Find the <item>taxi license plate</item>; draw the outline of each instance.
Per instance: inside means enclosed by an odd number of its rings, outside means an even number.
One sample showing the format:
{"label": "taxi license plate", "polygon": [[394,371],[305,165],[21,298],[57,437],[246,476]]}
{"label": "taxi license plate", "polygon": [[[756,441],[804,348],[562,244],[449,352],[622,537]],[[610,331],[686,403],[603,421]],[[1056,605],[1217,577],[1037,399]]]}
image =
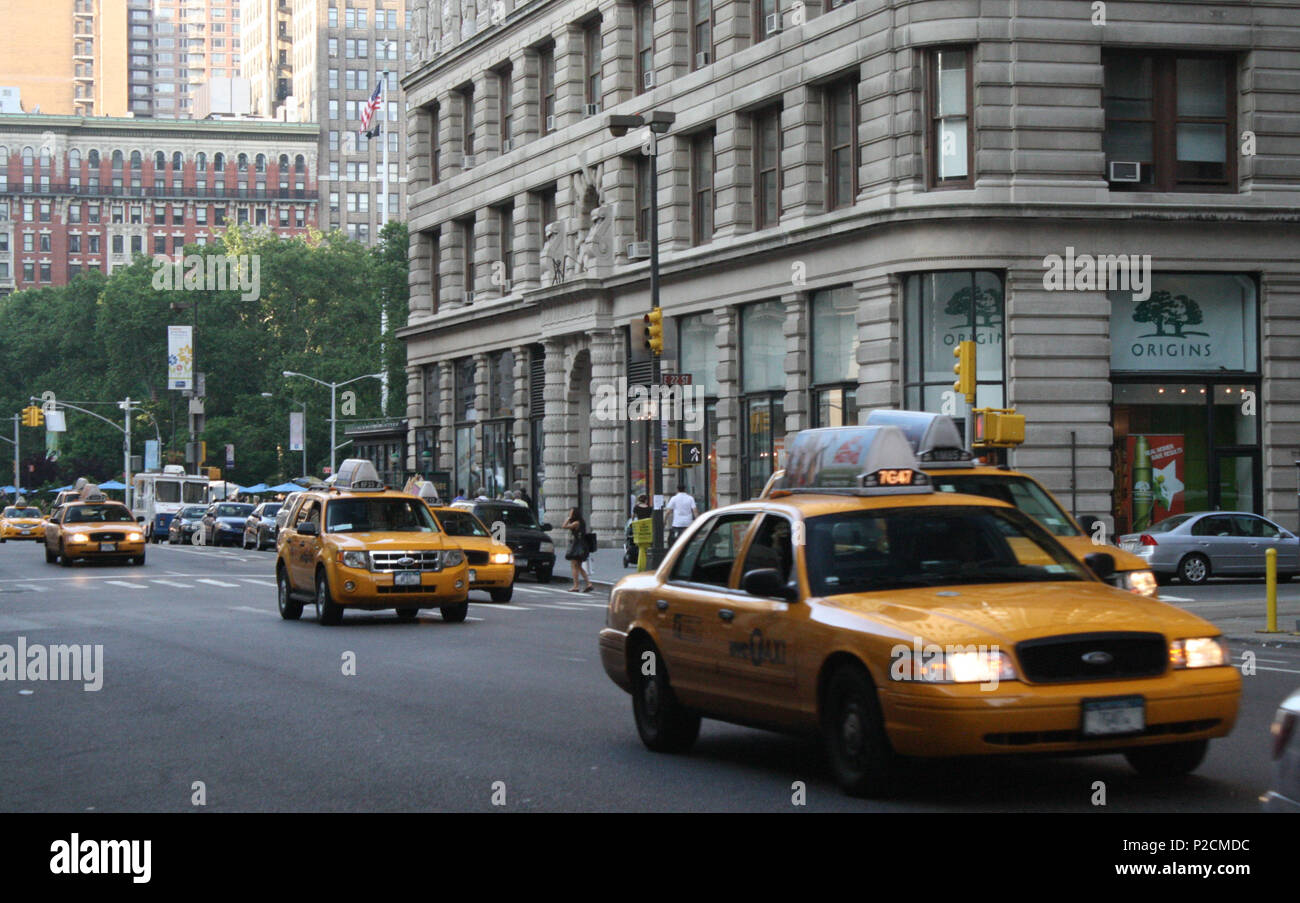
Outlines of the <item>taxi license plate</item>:
{"label": "taxi license plate", "polygon": [[396,572],[394,575],[394,585],[399,586],[416,586],[420,585],[420,572]]}
{"label": "taxi license plate", "polygon": [[21,534],[24,535],[28,535],[32,532],[31,529],[27,528],[22,528],[21,530]]}
{"label": "taxi license plate", "polygon": [[116,551],[116,543],[100,543],[99,546],[100,551],[105,551],[107,552]]}
{"label": "taxi license plate", "polygon": [[475,569],[470,569],[468,573],[468,579],[473,582],[478,580],[477,573]]}
{"label": "taxi license plate", "polygon": [[1145,708],[1144,699],[1139,696],[1100,699],[1082,700],[1082,734],[1086,737],[1140,733],[1145,727]]}

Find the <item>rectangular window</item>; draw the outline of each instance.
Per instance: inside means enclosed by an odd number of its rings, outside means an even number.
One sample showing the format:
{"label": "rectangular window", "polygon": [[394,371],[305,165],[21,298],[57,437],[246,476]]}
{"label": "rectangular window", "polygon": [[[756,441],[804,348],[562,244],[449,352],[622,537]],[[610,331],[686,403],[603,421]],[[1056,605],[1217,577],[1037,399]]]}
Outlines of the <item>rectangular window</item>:
{"label": "rectangular window", "polygon": [[339,70],[335,68],[330,68],[328,71],[328,88],[332,90],[338,89],[339,85]]}
{"label": "rectangular window", "polygon": [[858,330],[856,322],[857,296],[851,286],[813,292],[810,303],[811,337],[809,357],[812,362],[812,410],[814,427],[829,427],[853,425],[857,423],[856,390],[858,379],[857,349],[858,345]]}
{"label": "rectangular window", "polygon": [[953,387],[953,350],[959,341],[972,340],[977,343],[977,380],[976,405],[982,407],[1003,407],[1005,395],[1003,370],[1004,344],[1003,279],[998,273],[989,271],[941,271],[909,275],[904,280],[904,407],[908,409],[952,413],[959,424],[963,423],[966,407],[964,398],[957,396],[955,411],[947,410]]}
{"label": "rectangular window", "polygon": [[542,136],[551,133],[554,129],[555,103],[556,98],[554,45],[550,44],[538,50],[539,65],[540,129]]}
{"label": "rectangular window", "polygon": [[[1128,52],[1107,54],[1103,57],[1105,126],[1104,146],[1108,180],[1115,176],[1111,190],[1203,191],[1232,187],[1236,182],[1234,138],[1236,67],[1232,56]],[[1111,168],[1116,163],[1130,166]]]}
{"label": "rectangular window", "polygon": [[969,48],[938,48],[928,52],[927,105],[929,113],[926,144],[929,160],[929,182],[932,187],[972,187],[973,147],[970,131],[970,111],[972,107],[973,80],[970,63],[973,55]]}
{"label": "rectangular window", "polygon": [[696,70],[713,62],[713,8],[712,0],[689,0],[691,7],[691,71]]}
{"label": "rectangular window", "polygon": [[508,284],[513,278],[513,242],[514,220],[514,208],[511,203],[497,208],[497,222],[499,234],[500,256],[502,267],[502,276]]}
{"label": "rectangular window", "polygon": [[783,24],[780,20],[780,5],[779,0],[752,0],[753,22],[753,39],[755,43],[760,42],[780,31]]}
{"label": "rectangular window", "polygon": [[195,207],[195,221],[196,225],[206,225],[208,220],[208,207],[205,205],[199,205]]}
{"label": "rectangular window", "polygon": [[640,154],[635,159],[636,224],[635,233],[637,241],[646,242],[650,241],[650,231],[652,211],[651,183],[651,166],[654,158],[648,155]]}
{"label": "rectangular window", "polygon": [[499,101],[498,115],[502,145],[501,149],[503,153],[509,150],[513,132],[512,68],[508,65],[497,70]]}
{"label": "rectangular window", "polygon": [[155,254],[166,254],[166,236],[161,234],[157,234],[153,236],[153,249]]}
{"label": "rectangular window", "polygon": [[778,224],[781,212],[781,194],[782,186],[780,161],[782,148],[780,108],[773,108],[756,114],[753,119],[754,189],[754,229],[769,228]]}
{"label": "rectangular window", "polygon": [[598,17],[584,26],[584,63],[585,71],[584,84],[586,103],[590,105],[597,105],[601,103],[602,96],[601,77],[601,26],[602,20]]}
{"label": "rectangular window", "polygon": [[81,235],[70,235],[68,239],[68,247],[69,253],[77,254],[81,252]]}
{"label": "rectangular window", "polygon": [[332,37],[328,39],[328,56],[331,58],[338,58],[338,39]]}
{"label": "rectangular window", "polygon": [[653,88],[654,70],[654,0],[641,0],[636,4],[635,12],[636,93],[640,93]]}
{"label": "rectangular window", "polygon": [[710,131],[692,138],[691,148],[692,218],[693,244],[704,244],[711,240],[714,230],[714,133]]}
{"label": "rectangular window", "polygon": [[90,254],[99,254],[101,251],[101,237],[98,235],[88,235],[88,249]]}
{"label": "rectangular window", "polygon": [[429,121],[431,152],[431,184],[438,184],[440,177],[440,107],[439,103],[433,103],[429,109]]}
{"label": "rectangular window", "polygon": [[827,210],[834,210],[852,205],[857,192],[857,79],[853,77],[829,86],[824,95],[824,104],[827,199]]}
{"label": "rectangular window", "polygon": [[461,221],[460,225],[463,254],[463,266],[462,273],[464,292],[469,293],[474,291],[475,269],[474,261],[475,251],[475,222],[471,219]]}
{"label": "rectangular window", "polygon": [[48,262],[41,262],[39,267],[40,271],[40,281],[47,283],[51,281],[51,264]]}
{"label": "rectangular window", "polygon": [[464,86],[460,91],[462,107],[462,129],[463,151],[464,155],[471,155],[475,153],[474,91],[473,84]]}

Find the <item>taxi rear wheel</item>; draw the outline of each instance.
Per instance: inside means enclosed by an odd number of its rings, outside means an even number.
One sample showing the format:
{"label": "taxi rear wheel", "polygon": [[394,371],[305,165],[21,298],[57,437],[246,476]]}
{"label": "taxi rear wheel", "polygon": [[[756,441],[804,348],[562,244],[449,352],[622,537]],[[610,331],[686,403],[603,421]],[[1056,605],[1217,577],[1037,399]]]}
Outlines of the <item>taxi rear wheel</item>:
{"label": "taxi rear wheel", "polygon": [[1136,748],[1126,751],[1124,755],[1130,766],[1142,776],[1150,778],[1175,777],[1185,775],[1195,770],[1203,761],[1208,749],[1208,739],[1188,742]]}
{"label": "taxi rear wheel", "polygon": [[465,621],[468,613],[468,602],[456,603],[458,604],[440,606],[440,612],[444,621],[455,623],[459,623]]}
{"label": "taxi rear wheel", "polygon": [[319,624],[333,626],[339,624],[342,619],[342,607],[334,602],[330,593],[326,573],[322,570],[317,573],[316,604]]}
{"label": "taxi rear wheel", "polygon": [[61,543],[59,550],[58,557],[60,565],[66,567],[71,567],[73,563],[72,559],[68,555],[62,544]]}
{"label": "taxi rear wheel", "polygon": [[303,611],[303,602],[293,599],[286,569],[280,567],[277,571],[277,585],[278,607],[281,617],[286,620],[299,620]]}
{"label": "taxi rear wheel", "polygon": [[867,674],[859,667],[845,666],[836,671],[827,682],[823,705],[823,735],[834,777],[845,792],[855,796],[879,796],[888,789],[894,762],[894,756],[885,733],[875,688]]}
{"label": "taxi rear wheel", "polygon": [[632,659],[635,669],[633,696],[634,721],[643,744],[652,751],[672,753],[687,752],[699,735],[701,716],[682,707],[673,692],[661,655],[652,643],[646,642],[634,647]]}

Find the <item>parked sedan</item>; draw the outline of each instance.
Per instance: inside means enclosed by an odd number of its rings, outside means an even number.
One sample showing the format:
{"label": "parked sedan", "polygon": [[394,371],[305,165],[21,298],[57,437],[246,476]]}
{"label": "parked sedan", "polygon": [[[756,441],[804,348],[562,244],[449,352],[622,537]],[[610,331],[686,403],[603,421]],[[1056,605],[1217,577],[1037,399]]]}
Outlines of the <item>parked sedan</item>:
{"label": "parked sedan", "polygon": [[1146,560],[1162,584],[1175,577],[1188,584],[1202,584],[1211,576],[1264,576],[1266,563],[1265,553],[1270,548],[1276,549],[1278,581],[1285,582],[1300,572],[1300,538],[1268,519],[1249,512],[1215,511],[1178,515],[1168,518],[1140,533],[1129,533],[1118,538],[1120,547]]}
{"label": "parked sedan", "polygon": [[1297,690],[1281,703],[1271,728],[1272,756],[1274,763],[1274,775],[1272,786],[1261,798],[1264,810],[1278,812],[1300,812],[1300,728],[1300,690]]}
{"label": "parked sedan", "polygon": [[200,524],[200,544],[211,545],[235,544],[241,541],[246,521],[253,510],[254,505],[246,503],[218,502],[209,506]]}
{"label": "parked sedan", "polygon": [[281,507],[281,502],[263,502],[254,509],[245,522],[242,545],[246,549],[254,548],[260,550],[275,546],[277,533],[277,514]]}
{"label": "parked sedan", "polygon": [[169,522],[167,540],[169,544],[190,543],[207,510],[205,506],[197,505],[185,507]]}

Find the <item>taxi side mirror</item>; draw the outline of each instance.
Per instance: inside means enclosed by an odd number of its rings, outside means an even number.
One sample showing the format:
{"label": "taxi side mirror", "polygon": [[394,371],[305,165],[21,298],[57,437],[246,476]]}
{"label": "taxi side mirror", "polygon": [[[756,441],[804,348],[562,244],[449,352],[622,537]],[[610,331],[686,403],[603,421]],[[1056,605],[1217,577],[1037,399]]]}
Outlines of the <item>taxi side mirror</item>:
{"label": "taxi side mirror", "polygon": [[142,515],[136,517],[136,521],[139,523],[143,524],[145,521],[145,517]]}
{"label": "taxi side mirror", "polygon": [[793,585],[787,584],[780,572],[773,568],[761,568],[746,572],[742,578],[741,587],[747,594],[763,597],[775,597],[784,599],[788,601],[794,601],[796,597],[796,591]]}
{"label": "taxi side mirror", "polygon": [[1116,571],[1115,559],[1111,554],[1104,552],[1094,552],[1084,557],[1084,563],[1103,581],[1108,580]]}
{"label": "taxi side mirror", "polygon": [[315,536],[319,535],[319,526],[313,521],[308,521],[301,524],[297,527],[297,533],[301,536]]}

